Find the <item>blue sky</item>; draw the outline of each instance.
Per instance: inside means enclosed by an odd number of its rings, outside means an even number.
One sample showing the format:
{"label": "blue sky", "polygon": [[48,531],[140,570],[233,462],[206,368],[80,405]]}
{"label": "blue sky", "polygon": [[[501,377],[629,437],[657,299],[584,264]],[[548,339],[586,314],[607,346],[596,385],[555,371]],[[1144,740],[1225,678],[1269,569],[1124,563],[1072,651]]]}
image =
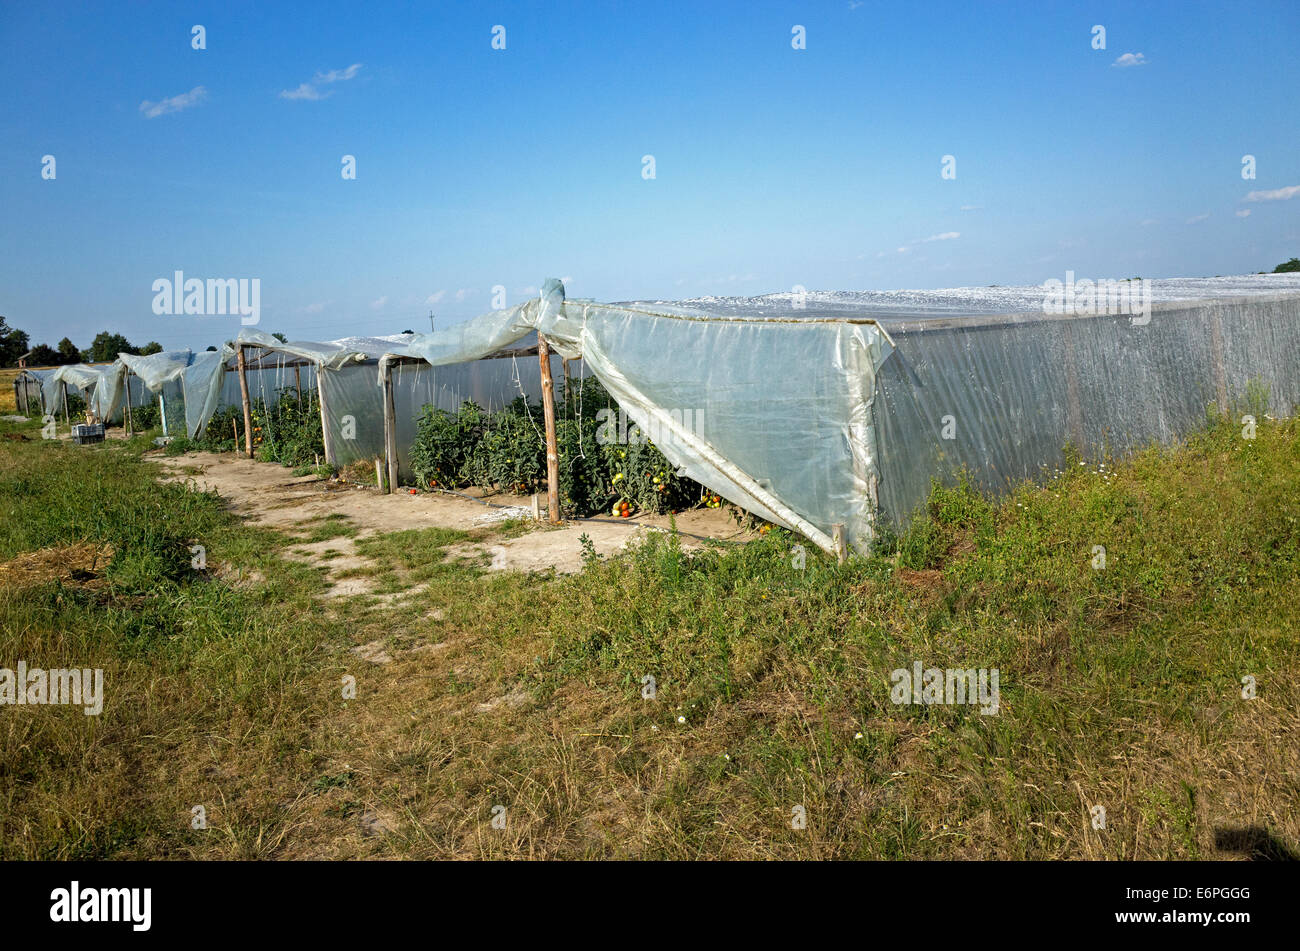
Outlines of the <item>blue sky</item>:
{"label": "blue sky", "polygon": [[[197,350],[237,332],[238,318],[154,315],[152,282],[181,269],[188,278],[260,278],[263,329],[308,339],[427,329],[430,308],[443,326],[490,309],[495,284],[516,304],[549,276],[566,277],[570,296],[614,300],[818,289],[874,289],[1042,282],[1051,277],[1199,276],[1264,270],[1300,252],[1299,3],[1149,3],[833,3],[816,3],[154,4],[0,7],[0,313],[41,343],[69,335],[82,347],[101,329]],[[206,27],[206,50],[191,49],[192,25]],[[956,179],[941,179],[941,156],[956,157]],[[1257,179],[1242,180],[1244,154],[1256,156]],[[806,27],[806,50],[791,49],[793,25]],[[343,155],[356,156],[356,180],[341,178]],[[1092,49],[1093,25],[1106,26],[1106,50]],[[42,156],[55,156],[57,178],[42,179]],[[492,49],[492,28],[505,26],[506,49]],[[655,179],[641,177],[645,154],[655,156]]]}

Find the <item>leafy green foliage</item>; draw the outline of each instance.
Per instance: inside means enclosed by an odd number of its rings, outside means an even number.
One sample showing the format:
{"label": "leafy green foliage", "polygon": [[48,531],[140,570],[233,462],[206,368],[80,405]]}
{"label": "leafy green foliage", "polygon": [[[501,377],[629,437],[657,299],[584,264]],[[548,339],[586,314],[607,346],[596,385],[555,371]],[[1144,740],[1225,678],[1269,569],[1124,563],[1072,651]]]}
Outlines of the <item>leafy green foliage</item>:
{"label": "leafy green foliage", "polygon": [[276,403],[268,409],[260,399],[254,403],[251,410],[254,450],[260,459],[294,467],[314,464],[324,453],[322,429],[318,400],[315,392],[304,393],[300,407],[295,388],[287,388],[282,390]]}
{"label": "leafy green foliage", "polygon": [[[609,511],[623,499],[638,510],[659,513],[688,507],[700,499],[700,485],[677,475],[663,454],[631,425],[619,425],[618,407],[596,380],[589,378],[572,384],[568,398],[557,405],[557,445],[559,457],[561,507],[566,516],[586,516]],[[546,472],[542,409],[519,397],[501,412],[489,414],[473,402],[466,402],[455,414],[427,405],[419,421],[410,463],[421,487],[499,486],[503,490],[524,494],[545,490]]]}
{"label": "leafy green foliage", "polygon": [[147,430],[160,425],[161,421],[157,402],[151,402],[143,405],[131,407],[131,417],[134,430],[138,431]]}

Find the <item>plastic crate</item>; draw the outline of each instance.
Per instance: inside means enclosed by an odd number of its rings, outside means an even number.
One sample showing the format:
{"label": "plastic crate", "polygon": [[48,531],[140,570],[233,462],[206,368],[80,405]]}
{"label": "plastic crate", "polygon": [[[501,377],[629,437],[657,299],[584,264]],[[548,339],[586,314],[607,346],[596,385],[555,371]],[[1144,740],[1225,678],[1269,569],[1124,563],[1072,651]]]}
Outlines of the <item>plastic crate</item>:
{"label": "plastic crate", "polygon": [[76,444],[83,445],[103,442],[105,437],[105,429],[102,423],[96,424],[80,424],[72,426],[72,438]]}

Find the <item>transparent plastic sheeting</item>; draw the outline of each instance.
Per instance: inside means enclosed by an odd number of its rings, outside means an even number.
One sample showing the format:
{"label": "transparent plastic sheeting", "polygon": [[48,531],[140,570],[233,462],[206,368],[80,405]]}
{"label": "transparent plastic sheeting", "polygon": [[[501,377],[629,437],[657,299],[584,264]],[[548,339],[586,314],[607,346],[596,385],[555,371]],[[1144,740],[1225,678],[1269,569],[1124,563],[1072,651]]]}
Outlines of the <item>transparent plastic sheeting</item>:
{"label": "transparent plastic sheeting", "polygon": [[[1178,439],[1205,425],[1210,408],[1231,412],[1234,418],[1266,410],[1275,417],[1293,416],[1300,405],[1300,293],[1155,305],[1145,325],[1126,316],[1048,317],[1040,313],[1013,317],[882,321],[898,350],[878,373],[873,425],[881,449],[879,499],[882,514],[899,526],[926,500],[932,478],[951,480],[963,466],[980,488],[997,494],[1026,479],[1038,479],[1065,464],[1064,447],[1075,446],[1086,459],[1097,460]],[[953,427],[944,439],[944,421],[949,416]]]}
{"label": "transparent plastic sheeting", "polygon": [[[420,407],[427,402],[451,410],[467,397],[493,407],[492,393],[509,393],[489,355],[543,332],[557,355],[582,361],[678,469],[734,502],[831,550],[833,525],[844,524],[849,546],[865,551],[879,518],[900,527],[927,497],[932,478],[950,478],[964,465],[981,487],[997,491],[1061,465],[1067,443],[1094,458],[1180,437],[1203,424],[1211,402],[1240,406],[1251,388],[1267,393],[1273,415],[1293,415],[1300,398],[1300,275],[1247,276],[1149,281],[1151,318],[1143,324],[1127,316],[1069,316],[1044,314],[1042,286],[967,288],[927,291],[823,292],[669,302],[600,303],[565,299],[563,285],[548,280],[539,298],[432,334],[283,343],[259,331],[243,329],[237,340],[311,362],[321,373],[330,445],[339,464],[383,455],[382,391],[375,365],[385,356],[422,359],[429,367],[393,366],[400,464],[405,468]],[[535,400],[538,375],[531,366],[518,379]],[[357,424],[350,439],[342,432],[345,415]]]}
{"label": "transparent plastic sheeting", "polygon": [[[62,407],[62,387],[70,387],[79,391],[86,401],[88,410],[99,420],[109,422],[121,419],[125,399],[125,368],[120,359],[111,364],[99,365],[82,364],[63,366],[48,372],[42,383],[42,396],[47,412],[57,415]],[[132,407],[148,404],[152,397],[137,386],[132,392]]]}
{"label": "transparent plastic sheeting", "polygon": [[102,422],[122,421],[129,388],[131,407],[146,406],[161,398],[168,432],[174,434],[184,428],[193,436],[200,421],[204,423],[214,409],[219,390],[223,356],[229,356],[231,351],[195,354],[187,350],[145,355],[122,354],[111,364],[66,366],[47,371],[27,371],[42,378],[42,396],[47,412],[57,413],[62,404],[60,386],[72,386],[83,393],[90,411]]}
{"label": "transparent plastic sheeting", "polygon": [[[318,385],[322,393],[329,460],[337,466],[384,457],[383,394],[378,373],[378,359],[385,355],[419,358],[406,348],[415,335],[345,338],[329,342],[283,341],[260,331],[244,328],[227,348],[226,372],[216,404],[200,418],[204,426],[217,406],[243,405],[233,346],[247,346],[245,375],[251,400],[261,399],[269,409],[281,398],[293,398],[300,382],[303,392]],[[410,455],[423,407],[428,404],[454,413],[468,399],[489,410],[499,410],[521,395],[533,403],[541,398],[540,374],[535,356],[503,356],[435,368],[426,364],[398,363],[393,369],[399,474],[410,478]],[[556,353],[551,360],[553,381],[557,394],[563,386],[562,358]],[[577,378],[583,371],[571,365],[570,378]],[[536,335],[530,329],[516,340]],[[501,348],[490,348],[485,355]]]}
{"label": "transparent plastic sheeting", "polygon": [[1068,443],[1094,458],[1184,436],[1204,422],[1211,402],[1241,406],[1251,386],[1266,388],[1272,414],[1291,415],[1300,397],[1300,275],[1149,281],[1152,309],[1146,322],[1126,316],[1068,316],[1043,313],[1043,287],[950,289],[945,291],[785,294],[762,298],[614,304],[565,300],[560,282],[548,281],[539,299],[407,342],[404,350],[437,365],[472,359],[538,330],[565,356],[583,356],[588,367],[675,465],[738,505],[801,533],[828,550],[833,524],[845,524],[850,546],[867,549],[877,516],[900,528],[927,498],[932,478],[950,478],[964,465],[979,486],[996,491],[1060,466]]}
{"label": "transparent plastic sheeting", "polygon": [[799,531],[823,548],[832,549],[832,525],[843,523],[849,543],[863,548],[872,538],[874,450],[870,421],[876,369],[889,354],[890,344],[871,321],[720,318],[702,311],[680,310],[673,313],[635,305],[605,305],[587,301],[566,302],[562,284],[548,280],[539,299],[473,320],[447,331],[414,336],[405,348],[435,366],[476,359],[538,331],[562,357],[580,357],[633,421],[682,472],[764,518]]}
{"label": "transparent plastic sheeting", "polygon": [[[392,370],[399,475],[411,477],[410,457],[423,407],[429,405],[453,413],[469,399],[488,410],[500,410],[521,395],[534,404],[541,399],[539,363],[535,355],[476,360],[468,363],[434,367],[425,364],[397,363]],[[385,438],[383,418],[383,393],[374,363],[366,363],[321,372],[333,462],[338,466],[385,457]],[[552,379],[558,399],[562,391],[563,377],[562,358],[557,354],[551,356]],[[580,367],[570,365],[570,379],[577,380],[583,374]]]}
{"label": "transparent plastic sheeting", "polygon": [[38,414],[51,411],[45,409],[43,386],[45,379],[55,370],[31,369],[25,369],[19,373],[15,381],[17,389],[16,397],[19,401],[17,405],[21,409],[25,407],[29,415],[33,410]]}

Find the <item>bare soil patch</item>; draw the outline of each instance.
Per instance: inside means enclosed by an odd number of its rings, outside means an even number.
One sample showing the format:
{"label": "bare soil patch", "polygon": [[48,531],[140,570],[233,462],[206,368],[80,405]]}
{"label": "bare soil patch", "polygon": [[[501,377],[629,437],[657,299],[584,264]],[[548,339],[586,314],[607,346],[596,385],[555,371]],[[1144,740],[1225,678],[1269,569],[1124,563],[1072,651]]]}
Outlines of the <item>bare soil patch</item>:
{"label": "bare soil patch", "polygon": [[[597,553],[606,556],[617,553],[645,531],[670,529],[673,520],[667,516],[642,516],[626,519],[600,518],[575,520],[556,527],[542,523],[520,534],[501,534],[502,523],[531,511],[531,498],[498,492],[479,501],[457,495],[430,492],[382,494],[377,488],[312,476],[295,477],[286,468],[230,454],[195,452],[176,456],[148,455],[163,471],[165,480],[193,483],[199,490],[215,492],[227,500],[230,510],[248,522],[300,534],[330,518],[353,531],[352,535],[292,545],[286,556],[327,567],[332,575],[350,575],[336,580],[330,596],[365,594],[370,590],[370,578],[352,574],[370,563],[356,551],[355,540],[395,531],[439,527],[473,532],[475,540],[450,547],[448,557],[483,561],[487,570],[576,572],[582,568],[582,535],[587,534]],[[675,517],[684,547],[699,547],[707,539],[748,539],[725,511],[703,509],[684,512]]]}

